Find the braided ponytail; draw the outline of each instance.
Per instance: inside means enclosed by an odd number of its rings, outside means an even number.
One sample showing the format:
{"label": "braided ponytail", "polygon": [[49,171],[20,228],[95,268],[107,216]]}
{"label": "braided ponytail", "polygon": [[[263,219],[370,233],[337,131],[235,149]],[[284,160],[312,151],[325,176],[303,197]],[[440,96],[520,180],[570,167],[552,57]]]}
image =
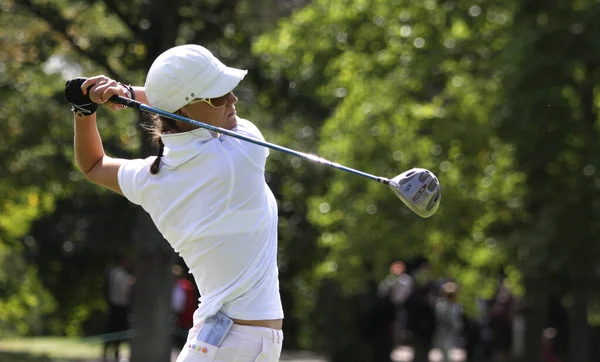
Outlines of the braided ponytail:
{"label": "braided ponytail", "polygon": [[161,159],[163,155],[164,151],[164,143],[163,143],[161,138],[159,138],[158,141],[159,149],[158,154],[155,160],[150,167],[150,173],[154,175],[158,173],[159,171]]}
{"label": "braided ponytail", "polygon": [[164,151],[164,144],[161,138],[161,135],[166,132],[178,132],[177,127],[175,121],[171,119],[164,117],[156,115],[152,115],[151,119],[153,123],[149,131],[152,133],[152,140],[154,144],[158,146],[158,153],[156,158],[150,167],[151,174],[155,175],[159,172],[160,168],[161,159],[163,155]]}

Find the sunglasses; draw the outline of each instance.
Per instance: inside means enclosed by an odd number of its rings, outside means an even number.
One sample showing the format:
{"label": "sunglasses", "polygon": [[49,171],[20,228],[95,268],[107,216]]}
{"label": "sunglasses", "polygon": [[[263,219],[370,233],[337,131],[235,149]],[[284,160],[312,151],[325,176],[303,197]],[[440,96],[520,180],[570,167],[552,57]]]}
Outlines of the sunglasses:
{"label": "sunglasses", "polygon": [[228,93],[222,96],[213,98],[203,98],[192,100],[188,105],[196,104],[201,103],[208,103],[211,107],[216,108],[221,108],[225,106],[228,102],[231,94],[231,92],[228,92]]}

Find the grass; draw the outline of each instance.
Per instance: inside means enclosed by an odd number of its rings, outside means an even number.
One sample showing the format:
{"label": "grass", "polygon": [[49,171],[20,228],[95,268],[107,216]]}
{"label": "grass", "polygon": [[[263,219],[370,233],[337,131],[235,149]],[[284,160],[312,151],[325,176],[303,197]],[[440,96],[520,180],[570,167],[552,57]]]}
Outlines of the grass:
{"label": "grass", "polygon": [[55,362],[47,357],[41,356],[36,356],[23,353],[4,352],[0,352],[0,360],[4,362]]}
{"label": "grass", "polygon": [[[100,340],[88,339],[81,339],[58,337],[36,337],[34,338],[13,338],[0,340],[0,361],[5,362],[47,362],[45,361],[60,362],[99,360],[102,352],[102,345]],[[121,354],[128,348],[122,344],[121,349]]]}
{"label": "grass", "polygon": [[[101,361],[102,347],[101,339],[83,338],[45,337],[31,337],[29,338],[12,338],[0,339],[0,362],[97,362]],[[307,362],[325,362],[326,360],[298,351],[291,353],[284,351],[280,360],[284,361]],[[120,348],[121,356],[129,356],[129,346],[123,343]]]}

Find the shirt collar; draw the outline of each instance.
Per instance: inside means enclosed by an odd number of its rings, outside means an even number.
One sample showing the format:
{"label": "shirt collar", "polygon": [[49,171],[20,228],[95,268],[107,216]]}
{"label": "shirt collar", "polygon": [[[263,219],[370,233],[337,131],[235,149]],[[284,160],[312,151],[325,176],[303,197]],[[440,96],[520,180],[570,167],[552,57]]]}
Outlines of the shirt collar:
{"label": "shirt collar", "polygon": [[164,133],[160,136],[165,147],[163,155],[166,158],[176,161],[183,161],[195,156],[196,154],[193,150],[196,148],[213,139],[218,138],[218,134],[208,130],[200,128],[191,131],[176,133]]}

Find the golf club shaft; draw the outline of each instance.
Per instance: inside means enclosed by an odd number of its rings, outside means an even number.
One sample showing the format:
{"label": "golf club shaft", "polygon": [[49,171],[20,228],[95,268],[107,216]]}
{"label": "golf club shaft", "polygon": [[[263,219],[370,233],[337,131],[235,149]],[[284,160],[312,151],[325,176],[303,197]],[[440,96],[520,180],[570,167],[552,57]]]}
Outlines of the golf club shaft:
{"label": "golf club shaft", "polygon": [[317,162],[323,165],[350,173],[355,175],[360,176],[388,185],[391,181],[384,177],[380,177],[338,164],[317,156],[300,152],[268,142],[259,140],[236,133],[236,132],[197,121],[146,105],[140,102],[118,96],[112,96],[109,101],[119,104],[138,109],[138,110],[159,115],[199,127],[205,129],[255,144],[261,146],[312,161]]}

